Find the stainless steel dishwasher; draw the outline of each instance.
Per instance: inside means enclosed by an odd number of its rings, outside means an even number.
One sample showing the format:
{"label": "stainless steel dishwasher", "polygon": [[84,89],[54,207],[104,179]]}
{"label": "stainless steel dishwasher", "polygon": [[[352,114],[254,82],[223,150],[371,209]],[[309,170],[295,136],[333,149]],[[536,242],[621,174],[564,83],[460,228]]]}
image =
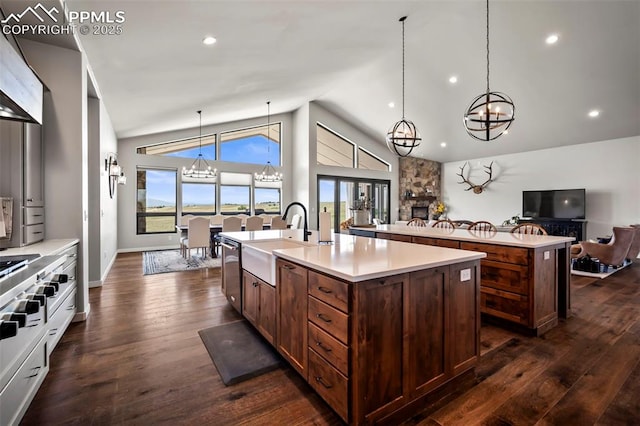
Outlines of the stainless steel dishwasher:
{"label": "stainless steel dishwasher", "polygon": [[241,257],[241,243],[222,236],[221,242],[222,252],[222,290],[231,305],[240,313],[242,313],[242,296],[241,292],[242,282]]}

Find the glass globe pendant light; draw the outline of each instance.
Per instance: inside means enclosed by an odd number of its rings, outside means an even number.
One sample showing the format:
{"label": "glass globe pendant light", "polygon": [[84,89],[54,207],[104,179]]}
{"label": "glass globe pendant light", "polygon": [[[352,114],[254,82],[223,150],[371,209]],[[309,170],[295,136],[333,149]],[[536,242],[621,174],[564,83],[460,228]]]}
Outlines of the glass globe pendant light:
{"label": "glass globe pendant light", "polygon": [[489,60],[489,0],[486,0],[486,43],[487,51],[486,60],[487,64],[486,71],[486,92],[476,97],[471,103],[464,115],[464,125],[468,134],[477,140],[486,141],[494,140],[503,134],[510,126],[514,120],[515,107],[513,102],[509,96],[500,92],[491,92],[489,84],[490,65]]}
{"label": "glass globe pendant light", "polygon": [[407,17],[405,16],[399,19],[402,24],[402,119],[394,124],[387,133],[386,138],[387,145],[390,150],[399,156],[404,157],[408,156],[420,144],[421,138],[413,122],[405,119],[405,98],[404,94],[405,90],[405,40],[404,23]]}
{"label": "glass globe pendant light", "polygon": [[183,177],[193,179],[214,179],[217,177],[216,170],[209,165],[202,153],[202,127],[201,110],[198,110],[199,118],[199,127],[200,131],[199,142],[199,153],[189,169],[183,166],[182,175]]}

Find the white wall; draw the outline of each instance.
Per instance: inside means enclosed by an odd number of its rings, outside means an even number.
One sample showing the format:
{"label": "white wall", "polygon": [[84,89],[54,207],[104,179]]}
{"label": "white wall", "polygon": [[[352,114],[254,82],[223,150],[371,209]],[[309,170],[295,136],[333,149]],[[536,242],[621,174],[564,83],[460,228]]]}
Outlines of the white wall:
{"label": "white wall", "polygon": [[[308,166],[310,221],[310,228],[315,229],[317,225],[317,174],[350,177],[359,177],[391,181],[390,190],[390,219],[392,224],[398,217],[399,201],[399,176],[398,157],[387,149],[386,145],[372,138],[340,117],[330,112],[315,102],[310,102],[309,107],[309,136],[308,151],[309,159]],[[330,166],[318,165],[316,145],[317,137],[317,123],[322,124],[352,142],[362,147],[391,165],[391,171],[387,172]]]}
{"label": "white wall", "polygon": [[85,318],[89,311],[88,288],[88,125],[86,57],[80,52],[27,40],[21,38],[20,43],[28,62],[50,91],[45,98],[43,131],[45,163],[45,235],[47,239],[64,238],[76,238],[80,239],[77,282],[79,286],[77,299],[78,307],[77,319]]}
{"label": "white wall", "polygon": [[[118,153],[119,165],[123,168],[128,180],[126,185],[118,187],[118,229],[118,251],[134,251],[150,249],[177,248],[179,243],[178,234],[166,234],[136,235],[136,166],[168,168],[178,171],[178,175],[183,166],[190,166],[194,159],[163,156],[136,154],[136,148],[141,146],[198,136],[200,128],[197,127],[122,139],[118,141]],[[281,145],[284,179],[282,189],[282,206],[286,206],[291,200],[292,184],[294,180],[290,165],[294,162],[291,148],[292,140],[292,117],[291,113],[271,115],[271,123],[282,122],[282,138]],[[229,131],[266,124],[266,116],[241,121],[203,126],[202,135]],[[206,160],[219,171],[253,173],[262,171],[264,164],[244,164]],[[179,202],[181,195],[180,180],[178,176],[177,200]],[[198,121],[194,111],[194,122]],[[203,116],[207,113],[203,111]]]}
{"label": "white wall", "polygon": [[[448,215],[451,219],[485,220],[498,224],[515,215],[522,215],[522,190],[568,189],[586,188],[586,201],[587,239],[610,235],[613,226],[626,226],[632,223],[640,223],[640,137],[627,138],[484,158],[468,159],[473,169],[469,180],[475,184],[482,183],[486,176],[482,166],[494,161],[494,179],[480,195],[464,190],[468,186],[456,183],[461,179],[456,174],[465,161],[444,163],[442,167],[444,201],[449,208]],[[491,143],[506,143],[499,140]]]}

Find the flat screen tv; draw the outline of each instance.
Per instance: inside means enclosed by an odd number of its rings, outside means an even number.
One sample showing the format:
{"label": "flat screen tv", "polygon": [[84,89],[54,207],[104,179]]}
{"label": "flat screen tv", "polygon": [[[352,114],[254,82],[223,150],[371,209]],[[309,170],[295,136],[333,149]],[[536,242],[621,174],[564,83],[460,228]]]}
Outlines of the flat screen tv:
{"label": "flat screen tv", "polygon": [[527,217],[543,219],[585,219],[585,189],[566,189],[564,190],[551,190],[523,191],[522,204],[523,217]]}

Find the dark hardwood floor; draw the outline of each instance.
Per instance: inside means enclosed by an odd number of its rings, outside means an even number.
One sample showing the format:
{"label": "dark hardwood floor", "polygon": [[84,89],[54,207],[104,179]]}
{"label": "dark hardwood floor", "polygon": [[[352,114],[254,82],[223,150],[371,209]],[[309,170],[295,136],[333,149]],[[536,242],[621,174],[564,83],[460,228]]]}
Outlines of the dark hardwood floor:
{"label": "dark hardwood floor", "polygon": [[[141,253],[120,254],[103,287],[90,290],[91,314],[86,322],[72,324],[51,356],[50,371],[23,420],[24,425],[188,424],[193,425],[340,425],[341,421],[291,368],[286,367],[230,387],[224,386],[198,334],[197,330],[240,319],[221,294],[219,269],[143,276]],[[572,276],[573,316],[540,338],[523,336],[489,325],[482,326],[482,354],[473,387],[425,407],[423,412],[406,421],[405,425],[449,425],[453,424],[520,425],[538,424],[575,425],[640,425],[640,264],[636,264],[602,280]]]}

